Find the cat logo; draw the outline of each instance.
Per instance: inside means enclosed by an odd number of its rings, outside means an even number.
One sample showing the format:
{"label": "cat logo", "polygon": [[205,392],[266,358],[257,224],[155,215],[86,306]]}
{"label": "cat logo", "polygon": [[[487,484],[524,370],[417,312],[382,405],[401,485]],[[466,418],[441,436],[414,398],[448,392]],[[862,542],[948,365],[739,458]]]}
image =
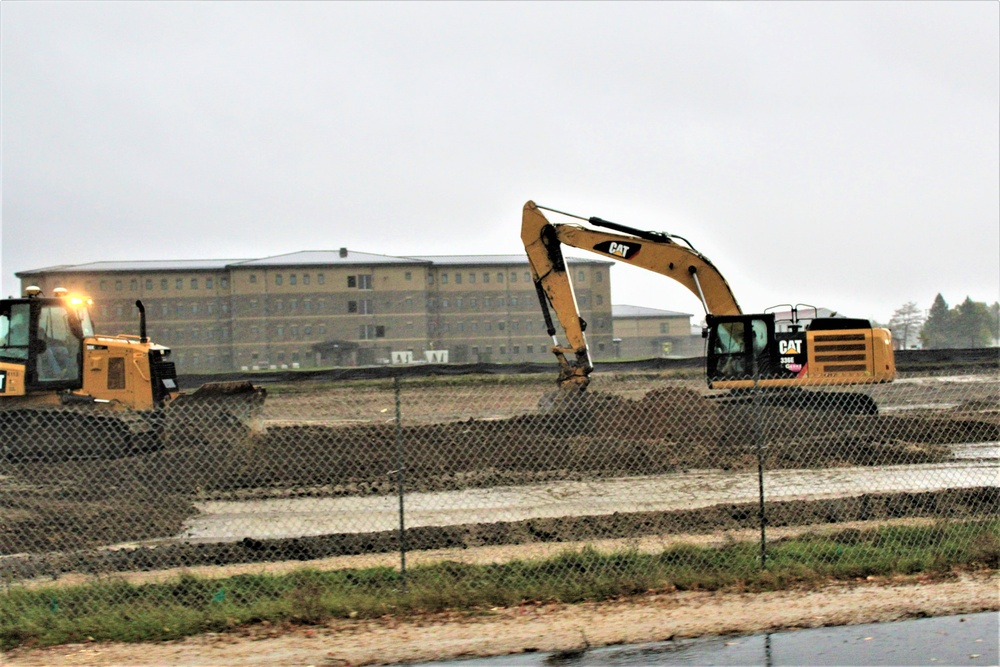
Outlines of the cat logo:
{"label": "cat logo", "polygon": [[611,242],[609,246],[608,253],[614,255],[619,256],[623,258],[627,256],[629,248],[629,246],[625,244],[621,244],[616,242]]}
{"label": "cat logo", "polygon": [[635,243],[622,243],[614,241],[604,241],[594,246],[594,250],[600,252],[623,259],[628,260],[636,256],[641,248],[641,244]]}
{"label": "cat logo", "polygon": [[789,340],[785,340],[779,341],[779,351],[781,355],[796,355],[801,354],[801,346],[803,341],[800,339],[793,339]]}

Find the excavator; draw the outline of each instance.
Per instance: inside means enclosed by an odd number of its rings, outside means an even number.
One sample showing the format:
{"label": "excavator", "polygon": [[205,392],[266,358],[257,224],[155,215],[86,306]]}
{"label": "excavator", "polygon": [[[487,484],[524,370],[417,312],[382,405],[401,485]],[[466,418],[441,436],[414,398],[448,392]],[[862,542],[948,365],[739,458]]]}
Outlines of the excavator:
{"label": "excavator", "polygon": [[[798,316],[798,307],[791,307],[791,320],[779,323],[774,312],[743,314],[728,282],[711,261],[684,238],[664,232],[642,230],[594,217],[588,218],[541,206],[529,200],[523,207],[521,234],[548,332],[560,368],[558,382],[561,389],[583,391],[594,368],[585,334],[587,324],[581,317],[562,251],[562,245],[582,249],[660,274],[680,283],[698,298],[706,311],[706,378],[709,387],[739,393],[755,387],[785,391],[778,396],[806,387],[884,383],[894,381],[896,374],[890,331],[862,319],[839,317],[812,317],[806,325]],[[876,414],[878,406],[864,393],[834,396],[838,406],[850,412]],[[587,226],[577,223],[550,223],[542,210],[587,222]],[[569,345],[559,345],[549,306],[555,311]]]}
{"label": "excavator", "polygon": [[205,384],[189,394],[179,390],[170,348],[152,342],[147,335],[145,310],[140,300],[135,303],[139,313],[139,335],[105,335],[96,333],[90,314],[91,299],[57,288],[47,297],[37,286],[29,286],[21,298],[0,299],[0,455],[9,460],[36,459],[101,458],[160,448],[173,416],[216,423],[220,420],[251,422],[262,410],[266,391],[247,382],[221,382]]}

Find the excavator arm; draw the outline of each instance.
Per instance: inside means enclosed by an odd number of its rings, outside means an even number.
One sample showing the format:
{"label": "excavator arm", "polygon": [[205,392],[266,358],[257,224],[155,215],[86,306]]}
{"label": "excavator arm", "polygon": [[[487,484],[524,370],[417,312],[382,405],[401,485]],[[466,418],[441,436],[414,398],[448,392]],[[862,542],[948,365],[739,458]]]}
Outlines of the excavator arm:
{"label": "excavator arm", "polygon": [[[551,224],[533,201],[528,201],[523,208],[521,236],[528,258],[549,334],[553,340],[553,351],[560,363],[559,385],[563,388],[583,390],[587,386],[593,366],[585,336],[586,323],[580,316],[577,302],[562,253],[561,245],[579,248],[660,274],[679,282],[699,298],[707,313],[715,315],[739,315],[741,310],[726,280],[708,259],[693,248],[683,238],[660,232],[652,232],[635,229],[593,217],[579,218],[595,226],[613,230],[609,232],[573,224]],[[549,310],[551,304],[568,341],[567,347],[559,345]]]}

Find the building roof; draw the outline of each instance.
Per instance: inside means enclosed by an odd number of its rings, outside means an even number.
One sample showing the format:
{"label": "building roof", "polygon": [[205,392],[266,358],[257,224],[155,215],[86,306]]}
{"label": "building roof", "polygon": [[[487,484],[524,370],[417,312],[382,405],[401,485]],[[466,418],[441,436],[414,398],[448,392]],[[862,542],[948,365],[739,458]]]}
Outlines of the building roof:
{"label": "building roof", "polygon": [[[145,272],[219,270],[251,268],[357,265],[401,265],[476,266],[527,265],[527,256],[523,254],[503,255],[448,255],[426,256],[393,256],[360,252],[343,248],[335,250],[307,250],[261,258],[235,259],[157,260],[103,261],[73,265],[68,264],[16,272],[18,278],[47,273],[125,272]],[[566,257],[567,264],[586,264],[611,265],[614,262],[597,259]]]}
{"label": "building roof", "polygon": [[268,267],[315,266],[392,264],[423,264],[427,262],[418,258],[400,257],[359,252],[342,248],[337,250],[311,250],[301,251],[257,259],[243,260],[237,263],[236,268]]}
{"label": "building roof", "polygon": [[612,316],[624,318],[646,318],[685,317],[689,318],[693,316],[692,314],[632,305],[618,304],[619,305],[612,304]]}
{"label": "building roof", "polygon": [[73,273],[96,272],[136,272],[210,270],[221,270],[233,264],[245,261],[240,259],[201,259],[197,260],[149,260],[127,261],[103,261],[74,265],[61,265],[18,272],[14,275],[20,278],[43,273]]}

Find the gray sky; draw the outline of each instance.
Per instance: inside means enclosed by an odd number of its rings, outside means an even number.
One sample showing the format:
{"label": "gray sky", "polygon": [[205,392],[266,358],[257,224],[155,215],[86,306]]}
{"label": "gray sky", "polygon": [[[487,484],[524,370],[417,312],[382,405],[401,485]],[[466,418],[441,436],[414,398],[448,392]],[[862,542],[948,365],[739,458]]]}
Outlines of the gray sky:
{"label": "gray sky", "polygon": [[[1000,4],[995,2],[533,3],[3,2],[0,6],[2,122],[2,288],[5,295],[19,290],[14,271],[103,260],[260,257],[306,249],[348,248],[392,255],[520,253],[520,209],[528,198],[557,209],[685,236],[723,271],[746,312],[782,303],[810,303],[885,322],[907,300],[927,309],[938,291],[953,305],[968,296],[992,303],[1000,294]],[[666,279],[619,264],[612,271],[614,302],[703,314],[697,300]]]}

